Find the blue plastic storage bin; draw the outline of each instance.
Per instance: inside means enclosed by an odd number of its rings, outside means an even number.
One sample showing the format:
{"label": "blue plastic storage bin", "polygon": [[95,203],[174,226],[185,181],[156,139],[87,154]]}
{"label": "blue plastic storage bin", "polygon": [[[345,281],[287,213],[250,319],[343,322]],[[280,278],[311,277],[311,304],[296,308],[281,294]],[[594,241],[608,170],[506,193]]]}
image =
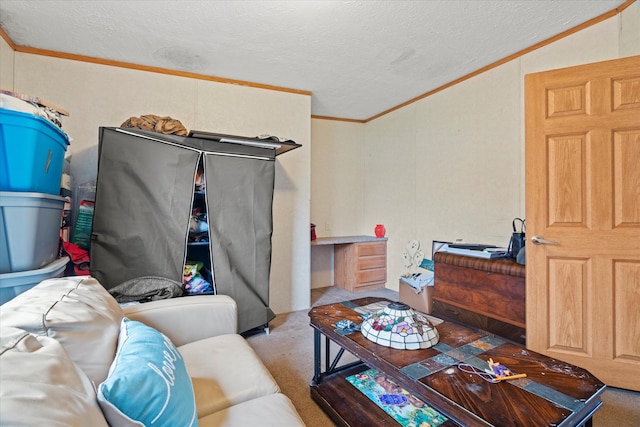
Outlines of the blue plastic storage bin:
{"label": "blue plastic storage bin", "polygon": [[45,119],[31,114],[0,108],[0,191],[29,192],[35,192],[59,195],[65,153],[69,144],[68,136],[60,129]]}
{"label": "blue plastic storage bin", "polygon": [[64,197],[41,193],[0,192],[0,273],[8,273],[31,270],[40,268],[49,263],[58,256],[59,248],[61,219],[65,201]]}
{"label": "blue plastic storage bin", "polygon": [[0,274],[0,305],[12,299],[21,293],[28,290],[44,280],[63,276],[69,259],[68,257],[62,257],[39,269],[14,273]]}

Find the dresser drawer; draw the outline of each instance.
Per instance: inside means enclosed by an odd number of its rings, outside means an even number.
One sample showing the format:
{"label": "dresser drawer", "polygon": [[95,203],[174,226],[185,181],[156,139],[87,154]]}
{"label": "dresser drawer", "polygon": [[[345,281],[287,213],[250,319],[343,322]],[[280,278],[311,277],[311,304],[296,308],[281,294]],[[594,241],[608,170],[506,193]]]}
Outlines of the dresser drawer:
{"label": "dresser drawer", "polygon": [[386,271],[385,267],[380,269],[365,270],[357,272],[358,279],[357,284],[354,286],[358,287],[362,285],[367,285],[373,283],[382,283],[386,282]]}
{"label": "dresser drawer", "polygon": [[357,244],[357,252],[359,257],[379,255],[386,255],[386,241],[381,241],[383,242],[362,243]]}
{"label": "dresser drawer", "polygon": [[367,257],[360,257],[358,260],[358,270],[362,271],[363,270],[368,270],[378,268],[382,268],[386,267],[386,256],[369,256]]}

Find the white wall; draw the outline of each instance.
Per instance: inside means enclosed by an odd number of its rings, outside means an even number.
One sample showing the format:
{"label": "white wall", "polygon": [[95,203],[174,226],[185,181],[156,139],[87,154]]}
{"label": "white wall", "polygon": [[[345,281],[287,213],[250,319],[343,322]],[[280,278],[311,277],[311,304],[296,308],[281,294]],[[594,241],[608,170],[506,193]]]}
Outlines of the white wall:
{"label": "white wall", "polygon": [[13,89],[13,78],[14,56],[14,51],[1,36],[0,39],[0,88],[7,90]]}
{"label": "white wall", "polygon": [[[365,130],[362,124],[347,122],[320,120],[312,120],[311,132],[314,140],[321,141],[318,151],[312,143],[311,164],[312,177],[311,188],[312,199],[310,208],[321,221],[316,223],[311,217],[311,222],[316,224],[316,233],[318,237],[359,234],[360,223],[365,214],[364,203],[364,192],[358,190],[365,186],[365,174],[364,170],[365,160],[363,156]],[[311,283],[313,288],[333,285],[333,246],[311,246]],[[374,223],[369,231],[373,233]]]}
{"label": "white wall", "polygon": [[[467,242],[478,242],[505,246],[509,240],[512,218],[525,215],[524,172],[524,75],[528,73],[640,54],[640,5],[637,1],[618,15],[426,98],[364,124],[351,124],[348,133],[340,122],[312,119],[312,140],[313,152],[311,221],[319,225],[329,222],[332,235],[372,234],[376,223],[385,223],[388,239],[388,288],[398,289],[397,279],[404,271],[400,258],[401,251],[409,240],[418,238],[425,253],[430,255],[432,241],[462,239]],[[336,174],[342,178],[351,168],[363,174],[364,179],[341,180],[341,185],[324,185],[328,170],[337,162],[344,167]],[[340,200],[348,207],[342,216],[333,214],[325,205]],[[326,282],[326,276],[312,274],[312,287]],[[359,132],[352,127],[364,127],[364,141]],[[351,196],[358,202],[348,203]]]}
{"label": "white wall", "polygon": [[63,128],[73,139],[69,151],[72,155],[71,172],[77,184],[95,178],[97,166],[98,127],[103,126],[120,126],[128,117],[147,114],[166,115],[179,120],[189,129],[250,136],[268,134],[286,137],[300,143],[303,147],[277,157],[274,203],[274,221],[270,305],[276,313],[308,308],[310,300],[308,225],[310,206],[310,96],[188,78],[16,52],[15,61],[14,90],[39,96],[68,110],[71,116],[63,119]]}
{"label": "white wall", "polygon": [[431,241],[463,239],[468,242],[483,242],[506,246],[511,219],[522,215],[520,187],[521,166],[520,159],[520,109],[516,101],[519,97],[518,67],[511,63],[446,90],[366,124],[367,168],[365,199],[366,213],[364,223],[384,223],[387,229],[388,243],[388,287],[397,288],[397,279],[404,271],[399,254],[410,239],[419,239],[423,252],[431,258]]}
{"label": "white wall", "polygon": [[640,49],[640,4],[636,1],[620,15],[619,25],[621,34],[620,38],[619,56],[624,57],[633,56],[638,54]]}

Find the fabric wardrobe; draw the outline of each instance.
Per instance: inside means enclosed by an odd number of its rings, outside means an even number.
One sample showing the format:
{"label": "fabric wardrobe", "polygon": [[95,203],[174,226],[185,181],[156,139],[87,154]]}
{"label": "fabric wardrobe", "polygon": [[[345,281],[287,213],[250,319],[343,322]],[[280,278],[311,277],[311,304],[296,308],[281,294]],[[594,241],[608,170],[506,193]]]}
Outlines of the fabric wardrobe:
{"label": "fabric wardrobe", "polygon": [[101,127],[99,138],[99,154],[95,209],[91,242],[91,274],[108,289],[132,279],[148,276],[164,277],[182,283],[184,266],[189,255],[188,233],[194,199],[194,185],[199,166],[204,174],[204,193],[209,231],[208,258],[212,273],[215,292],[233,297],[238,304],[238,327],[240,332],[267,325],[275,315],[269,307],[269,280],[271,261],[272,209],[274,186],[276,149],[266,144],[243,144],[242,140],[232,139],[230,143],[219,137],[211,139],[160,134],[137,129]]}

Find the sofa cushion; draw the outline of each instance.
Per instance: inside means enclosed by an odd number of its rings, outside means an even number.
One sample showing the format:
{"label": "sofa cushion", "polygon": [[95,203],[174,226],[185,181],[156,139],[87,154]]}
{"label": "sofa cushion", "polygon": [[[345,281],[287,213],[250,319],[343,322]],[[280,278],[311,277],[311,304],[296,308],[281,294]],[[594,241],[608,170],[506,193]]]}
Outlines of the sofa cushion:
{"label": "sofa cushion", "polygon": [[200,427],[242,427],[249,426],[272,427],[304,427],[304,423],[298,414],[295,408],[288,397],[280,393],[260,397],[228,408],[209,415],[200,420]]}
{"label": "sofa cushion", "polygon": [[96,384],[102,382],[106,377],[115,353],[120,326],[123,315],[122,310],[117,302],[97,280],[88,276],[72,277],[49,279],[42,282],[11,300],[0,307],[0,324],[25,330],[35,335],[49,336],[60,342],[71,358],[87,375]]}
{"label": "sofa cushion", "polygon": [[84,372],[76,366],[62,346],[55,339],[43,336],[34,336],[23,330],[3,326],[0,330],[0,396],[1,406],[0,424],[5,425],[75,426],[82,427],[87,426],[108,427],[96,400],[96,395],[92,385]]}
{"label": "sofa cushion", "polygon": [[110,424],[119,426],[130,425],[178,426],[198,426],[198,420],[192,383],[179,351],[165,335],[143,323],[123,318],[119,339],[117,353],[106,380],[98,387],[98,400]]}
{"label": "sofa cushion", "polygon": [[235,334],[228,334],[209,338],[178,347],[189,369],[194,389],[199,418],[234,405],[259,397],[276,393],[280,390],[272,376],[254,351],[242,336]]}

